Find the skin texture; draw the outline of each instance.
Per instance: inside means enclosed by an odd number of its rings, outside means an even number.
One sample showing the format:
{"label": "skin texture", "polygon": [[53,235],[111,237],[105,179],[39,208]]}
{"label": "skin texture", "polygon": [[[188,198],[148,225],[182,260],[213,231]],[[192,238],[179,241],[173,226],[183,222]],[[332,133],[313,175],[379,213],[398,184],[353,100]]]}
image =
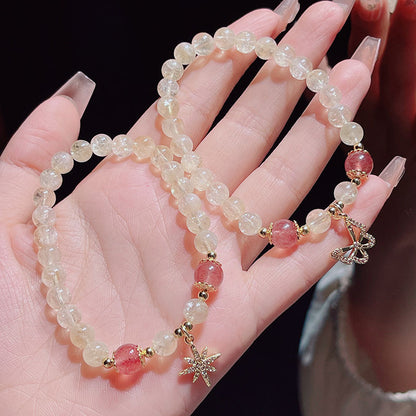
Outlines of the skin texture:
{"label": "skin texture", "polygon": [[[165,360],[154,360],[136,377],[122,377],[111,371],[89,368],[83,363],[80,352],[69,343],[67,333],[54,325],[55,317],[45,303],[45,288],[39,285],[39,269],[33,244],[32,205],[29,197],[37,187],[39,172],[48,167],[49,159],[55,152],[66,149],[76,140],[79,128],[79,113],[67,97],[55,96],[41,104],[28,118],[12,138],[0,159],[0,193],[3,203],[0,207],[0,247],[2,254],[0,262],[0,323],[6,336],[0,340],[4,361],[1,379],[0,399],[8,414],[25,415],[31,414],[130,415],[183,415],[191,413],[209,391],[202,383],[193,384],[186,377],[179,379],[177,374],[183,367],[182,357],[190,354],[181,342],[177,354]],[[155,332],[164,328],[175,328],[182,320],[181,306],[192,296],[193,271],[201,257],[193,247],[193,236],[185,230],[184,219],[177,211],[174,200],[163,186],[158,173],[146,163],[138,163],[132,158],[120,162],[113,157],[105,160],[77,186],[71,194],[55,207],[63,265],[67,273],[67,285],[86,322],[94,327],[97,339],[105,341],[111,348],[131,341],[148,346]],[[265,162],[260,165],[302,93],[304,84],[290,78],[287,72],[267,63],[232,108],[210,133],[205,135],[233,86],[254,58],[233,52],[201,59],[187,71],[181,82],[181,117],[203,161],[230,190],[244,200],[248,209],[260,214],[265,224],[277,218],[289,217],[310,189],[339,143],[338,131],[328,126],[321,107],[314,98],[303,115]],[[198,347],[208,345],[210,353],[223,352],[215,364],[217,371],[211,378],[214,385],[265,327],[317,281],[334,264],[327,253],[347,242],[345,234],[332,229],[318,241],[305,240],[297,249],[290,252],[271,251],[255,260],[264,246],[264,240],[242,236],[218,214],[212,212],[212,228],[220,238],[217,252],[225,273],[224,283],[210,301],[209,319],[195,331]],[[320,2],[309,8],[282,40],[294,46],[298,55],[307,55],[317,67],[346,19],[343,9],[334,3]],[[356,112],[370,85],[370,72],[362,62],[346,61],[335,66],[330,81],[343,92],[343,102]],[[372,175],[361,189],[358,199],[350,211],[351,216],[370,226],[390,193],[390,185]],[[256,10],[231,25],[234,31],[251,30],[258,36],[276,36],[285,26],[285,22],[271,10]],[[154,103],[139,119],[128,134],[147,134],[161,141],[160,124]],[[224,147],[219,156],[217,146]],[[309,132],[314,131],[313,143]]]}

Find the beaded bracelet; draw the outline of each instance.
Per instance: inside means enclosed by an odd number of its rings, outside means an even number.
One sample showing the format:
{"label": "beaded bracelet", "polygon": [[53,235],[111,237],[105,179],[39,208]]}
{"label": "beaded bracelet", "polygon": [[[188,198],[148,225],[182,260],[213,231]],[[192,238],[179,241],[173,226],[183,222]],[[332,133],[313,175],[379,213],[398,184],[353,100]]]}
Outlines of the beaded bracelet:
{"label": "beaded bracelet", "polygon": [[[195,325],[204,322],[207,317],[209,292],[216,291],[223,279],[222,265],[216,260],[217,237],[210,229],[210,218],[202,209],[202,200],[193,190],[204,192],[209,203],[220,207],[228,220],[238,220],[240,231],[246,235],[258,235],[268,238],[273,245],[282,248],[291,247],[302,236],[308,233],[323,233],[330,228],[332,218],[342,219],[353,240],[352,245],[334,250],[332,256],[346,263],[366,263],[368,256],[365,250],[375,245],[374,237],[367,233],[365,226],[352,219],[343,212],[344,205],[351,204],[355,199],[358,187],[372,169],[372,159],[360,143],[363,136],[362,128],[356,123],[350,121],[352,113],[340,103],[340,93],[336,87],[328,85],[328,75],[322,70],[312,70],[312,65],[307,58],[296,56],[292,48],[286,45],[277,45],[273,39],[267,37],[256,40],[252,33],[244,31],[236,35],[228,28],[220,28],[213,37],[206,33],[196,34],[191,43],[181,42],[174,50],[175,59],[170,59],[162,65],[163,78],[157,86],[160,97],[156,108],[163,118],[162,127],[164,134],[172,139],[169,147],[155,144],[152,138],[144,136],[133,139],[125,135],[119,135],[112,139],[104,134],[95,135],[89,144],[86,140],[78,140],[71,145],[70,153],[58,152],[51,158],[51,167],[40,173],[40,187],[34,194],[35,209],[32,217],[35,227],[34,240],[38,248],[38,260],[42,267],[42,282],[49,288],[46,297],[47,304],[57,312],[57,322],[61,327],[69,330],[70,340],[77,347],[83,350],[83,360],[91,367],[115,368],[122,374],[136,374],[148,358],[155,356],[167,356],[175,353],[178,338],[182,338],[190,347],[193,356],[184,358],[189,366],[178,374],[182,375],[194,373],[193,383],[200,377],[210,386],[209,373],[216,371],[212,363],[219,357],[219,353],[208,356],[207,346],[199,353],[192,330]],[[91,158],[93,154],[103,157],[113,154],[122,159],[134,154],[138,160],[150,159],[151,163],[160,170],[161,176],[178,202],[178,209],[186,218],[186,225],[189,231],[195,234],[194,244],[197,251],[206,256],[199,264],[195,271],[195,285],[199,295],[186,302],[183,313],[185,321],[172,331],[159,331],[153,339],[152,346],[142,348],[135,344],[126,344],[119,347],[110,356],[108,346],[95,339],[94,332],[90,326],[81,321],[81,314],[71,302],[71,294],[64,284],[65,274],[60,262],[57,231],[54,227],[56,217],[52,208],[56,201],[55,192],[62,185],[62,175],[72,170],[75,161],[84,162]],[[344,143],[355,146],[346,159],[346,170],[351,182],[341,182],[335,189],[335,201],[327,210],[314,210],[308,214],[305,225],[299,227],[295,221],[280,220],[264,228],[259,215],[247,212],[241,199],[231,196],[225,184],[215,181],[213,173],[201,165],[201,158],[193,150],[193,141],[184,134],[182,121],[178,118],[179,104],[175,97],[179,90],[178,80],[182,77],[184,66],[189,64],[199,55],[209,55],[216,47],[221,50],[235,49],[242,53],[254,52],[262,59],[274,58],[277,65],[289,68],[293,78],[304,80],[312,91],[319,92],[319,100],[328,109],[328,117],[331,124],[341,128],[341,138]],[[354,230],[354,226],[360,230],[358,238]]]}

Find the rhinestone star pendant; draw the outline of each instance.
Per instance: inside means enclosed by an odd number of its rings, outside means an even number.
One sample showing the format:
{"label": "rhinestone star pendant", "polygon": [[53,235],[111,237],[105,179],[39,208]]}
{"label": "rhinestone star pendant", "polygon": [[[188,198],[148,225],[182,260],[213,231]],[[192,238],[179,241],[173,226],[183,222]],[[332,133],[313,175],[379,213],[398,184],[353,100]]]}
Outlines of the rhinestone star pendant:
{"label": "rhinestone star pendant", "polygon": [[198,351],[194,344],[190,345],[193,357],[185,357],[184,360],[191,366],[184,370],[179,373],[179,375],[184,375],[194,373],[193,380],[193,384],[197,381],[200,375],[202,377],[207,387],[210,387],[211,385],[208,373],[216,371],[216,368],[211,365],[222,354],[218,353],[207,357],[208,351],[208,347],[204,348],[201,354]]}

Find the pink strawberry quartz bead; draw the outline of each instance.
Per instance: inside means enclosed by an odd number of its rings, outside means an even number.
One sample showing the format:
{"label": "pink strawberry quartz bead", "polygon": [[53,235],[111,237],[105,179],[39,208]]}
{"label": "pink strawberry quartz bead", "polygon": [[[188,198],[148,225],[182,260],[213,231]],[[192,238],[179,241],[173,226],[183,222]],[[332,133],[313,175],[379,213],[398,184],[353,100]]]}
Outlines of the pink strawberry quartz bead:
{"label": "pink strawberry quartz bead", "polygon": [[140,353],[137,345],[131,344],[124,344],[117,349],[114,353],[115,364],[119,372],[123,374],[130,375],[135,374],[140,370],[142,365]]}
{"label": "pink strawberry quartz bead", "polygon": [[351,171],[357,171],[362,172],[368,175],[372,172],[373,166],[373,160],[369,152],[364,150],[356,150],[358,151],[353,151],[349,153],[345,161],[345,169],[347,173]]}
{"label": "pink strawberry quartz bead", "polygon": [[271,241],[274,246],[280,248],[290,248],[294,246],[297,242],[298,238],[297,233],[297,228],[294,222],[284,219],[276,221],[273,225],[271,233]]}
{"label": "pink strawberry quartz bead", "polygon": [[195,271],[194,276],[195,282],[208,284],[216,289],[219,287],[223,280],[223,271],[220,263],[215,261],[203,260],[198,266]]}

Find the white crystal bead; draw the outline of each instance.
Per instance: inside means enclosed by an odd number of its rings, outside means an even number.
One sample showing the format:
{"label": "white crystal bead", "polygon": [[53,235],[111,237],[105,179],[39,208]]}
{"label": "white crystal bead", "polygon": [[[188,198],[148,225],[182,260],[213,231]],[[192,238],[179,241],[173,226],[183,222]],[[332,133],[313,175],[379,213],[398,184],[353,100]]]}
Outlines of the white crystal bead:
{"label": "white crystal bead", "polygon": [[319,100],[323,106],[327,108],[331,108],[334,107],[340,103],[342,96],[340,91],[338,88],[331,85],[327,85],[321,89],[318,95]]}
{"label": "white crystal bead", "polygon": [[54,246],[57,244],[58,238],[58,234],[56,230],[53,226],[43,225],[41,225],[35,230],[34,235],[34,240],[35,244],[39,247],[46,246]]}
{"label": "white crystal bead", "polygon": [[178,200],[178,210],[185,216],[190,216],[199,211],[202,205],[202,202],[198,195],[197,195],[193,193],[189,193],[184,195]]}
{"label": "white crystal bead", "polygon": [[86,345],[83,351],[83,358],[86,364],[92,367],[97,367],[102,366],[105,360],[109,357],[109,353],[108,348],[104,343],[94,340]]}
{"label": "white crystal bead", "polygon": [[51,161],[51,165],[52,169],[61,174],[63,174],[67,173],[71,171],[74,165],[74,161],[72,157],[69,153],[61,151],[53,155]]}
{"label": "white crystal bead", "polygon": [[206,193],[206,198],[209,203],[215,206],[221,206],[229,197],[229,191],[228,187],[224,184],[220,182],[214,182],[207,188]]}
{"label": "white crystal bead", "polygon": [[187,301],[184,308],[183,312],[185,319],[193,324],[198,324],[203,323],[206,319],[208,315],[208,306],[205,301],[195,298]]}
{"label": "white crystal bead", "polygon": [[172,354],[176,351],[177,347],[177,338],[172,332],[168,331],[160,331],[154,336],[152,343],[152,347],[156,354],[160,356],[168,356]]}
{"label": "white crystal bead", "polygon": [[204,230],[196,234],[194,241],[194,245],[198,252],[202,254],[207,254],[211,252],[215,252],[218,242],[217,236],[212,231],[208,230]]}
{"label": "white crystal bead", "polygon": [[175,97],[179,91],[179,84],[175,81],[170,79],[164,78],[160,80],[157,86],[157,91],[160,97],[170,96]]}
{"label": "white crystal bead", "polygon": [[64,305],[58,310],[57,315],[57,321],[59,325],[63,328],[70,329],[76,325],[81,319],[81,314],[78,310],[75,305]]}
{"label": "white crystal bead", "polygon": [[348,122],[341,127],[340,132],[340,137],[342,142],[347,145],[353,146],[361,142],[364,136],[364,131],[360,124],[353,122]]}
{"label": "white crystal bead", "polygon": [[160,167],[164,164],[173,160],[173,154],[171,150],[166,146],[162,145],[157,145],[151,156],[151,162],[155,167],[160,169]]}
{"label": "white crystal bead", "polygon": [[33,197],[33,201],[35,206],[39,206],[41,205],[49,207],[51,207],[55,204],[56,200],[56,196],[54,192],[45,188],[39,188],[34,192]]}
{"label": "white crystal bead", "polygon": [[57,287],[53,286],[49,288],[49,289],[46,296],[46,300],[48,304],[52,309],[56,309],[57,310],[61,308],[64,305],[70,302],[71,298],[71,294],[70,293],[66,287]]}
{"label": "white crystal bead", "polygon": [[190,173],[194,171],[195,169],[199,168],[202,162],[200,156],[196,153],[192,151],[189,152],[184,154],[181,159],[181,163],[183,167],[185,172]]}
{"label": "white crystal bead", "polygon": [[169,185],[170,185],[178,180],[179,178],[184,176],[184,171],[180,163],[179,163],[175,161],[171,161],[166,163],[161,166],[161,176],[164,181]]}
{"label": "white crystal bead", "polygon": [[346,205],[352,204],[355,200],[358,194],[358,191],[357,186],[353,183],[348,181],[345,181],[341,182],[335,187],[334,192],[334,196],[337,201],[341,201],[342,202]]}
{"label": "white crystal bead", "polygon": [[171,192],[173,196],[177,199],[178,199],[182,198],[185,194],[192,193],[194,189],[188,177],[182,177],[177,179],[177,181],[171,184]]}
{"label": "white crystal bead", "polygon": [[318,209],[314,209],[307,214],[306,220],[306,224],[312,234],[320,234],[326,232],[330,228],[331,224],[331,216],[327,210]]}
{"label": "white crystal bead", "polygon": [[234,47],[235,41],[235,35],[233,31],[227,27],[222,27],[217,30],[214,35],[214,40],[217,47],[221,50],[228,50]]}
{"label": "white crystal bead", "polygon": [[270,37],[264,37],[259,39],[258,39],[255,46],[255,50],[256,54],[260,59],[267,60],[273,57],[277,45],[274,39]]}
{"label": "white crystal bead", "polygon": [[256,39],[255,35],[251,32],[247,31],[243,31],[238,33],[235,37],[235,46],[236,48],[240,53],[247,54],[251,52],[255,49],[256,43]]}
{"label": "white crystal bead", "polygon": [[211,35],[207,33],[203,32],[202,32],[195,35],[192,40],[192,44],[194,48],[197,55],[206,56],[210,54],[214,51],[215,47],[215,42]]}
{"label": "white crystal bead", "polygon": [[134,139],[133,140],[133,145],[132,143],[133,152],[137,158],[139,160],[143,160],[151,157],[156,147],[156,145],[154,141],[151,137],[145,136],[140,136]]}
{"label": "white crystal bead", "polygon": [[182,76],[184,71],[183,65],[181,63],[174,59],[169,59],[163,63],[161,70],[163,77],[174,81],[178,81]]}
{"label": "white crystal bead", "polygon": [[323,89],[327,84],[328,86],[329,79],[329,75],[323,70],[319,69],[315,69],[308,73],[306,79],[306,84],[307,86],[311,91],[316,93]]}
{"label": "white crystal bead", "polygon": [[47,267],[59,265],[61,258],[61,254],[59,249],[55,246],[52,247],[48,246],[44,246],[39,249],[38,254],[38,260],[41,265],[45,267]]}
{"label": "white crystal bead", "polygon": [[335,127],[341,128],[341,127],[352,119],[352,113],[350,109],[346,106],[341,104],[331,108],[328,111],[328,122]]}
{"label": "white crystal bead", "polygon": [[260,216],[254,213],[246,212],[239,218],[239,222],[238,223],[240,231],[244,234],[250,236],[255,235],[259,232],[262,227],[262,221]]}
{"label": "white crystal bead", "polygon": [[105,134],[99,134],[94,136],[91,140],[91,149],[93,153],[94,154],[100,157],[104,157],[108,155],[112,152],[112,141],[111,137]]}
{"label": "white crystal bead", "polygon": [[298,80],[302,80],[306,79],[307,75],[312,71],[313,67],[312,63],[311,62],[308,58],[300,56],[294,58],[291,62],[289,69],[292,76],[294,78]]}
{"label": "white crystal bead", "polygon": [[183,65],[188,65],[193,62],[196,56],[196,53],[194,48],[191,43],[186,42],[182,42],[175,47],[174,52],[174,56],[177,61]]}
{"label": "white crystal bead", "polygon": [[162,120],[162,130],[165,135],[171,138],[184,133],[184,124],[182,120],[178,118],[173,118],[175,119],[166,119]]}
{"label": "white crystal bead", "polygon": [[84,323],[78,323],[70,329],[70,339],[72,344],[80,349],[84,349],[87,345],[92,343],[94,340],[94,332],[93,328],[88,325]]}
{"label": "white crystal bead", "polygon": [[179,110],[179,104],[177,100],[173,97],[167,96],[166,97],[162,97],[158,100],[157,105],[157,110],[158,112],[163,118],[168,119],[173,119],[177,117]]}
{"label": "white crystal bead", "polygon": [[34,210],[34,211],[32,215],[32,220],[35,226],[45,225],[49,225],[49,226],[54,224],[56,220],[56,215],[53,209],[49,207],[41,205]]}
{"label": "white crystal bead", "polygon": [[199,191],[204,191],[210,186],[214,179],[214,175],[213,174],[209,169],[203,168],[198,168],[194,170],[193,170],[191,174],[191,182],[194,188],[198,190]]}
{"label": "white crystal bead", "polygon": [[78,140],[73,143],[71,147],[70,152],[74,160],[78,162],[85,162],[89,160],[92,156],[92,151],[90,143],[84,140]]}
{"label": "white crystal bead", "polygon": [[54,265],[56,266],[47,267],[43,269],[41,277],[42,283],[43,283],[48,287],[56,286],[57,287],[62,287],[65,281],[65,273],[63,269],[58,265]]}
{"label": "white crystal bead", "polygon": [[243,215],[245,211],[245,207],[243,202],[240,198],[233,196],[232,196],[226,200],[222,205],[222,209],[225,217],[230,221],[233,221],[238,219]]}
{"label": "white crystal bead", "polygon": [[204,230],[208,230],[210,226],[211,222],[209,217],[204,211],[200,210],[198,210],[191,215],[186,217],[186,224],[189,231],[194,234],[197,234]]}
{"label": "white crystal bead", "polygon": [[181,157],[186,153],[191,152],[193,148],[193,143],[190,137],[186,136],[188,135],[178,135],[172,138],[170,146],[170,148],[175,156]]}
{"label": "white crystal bead", "polygon": [[277,45],[277,46],[274,52],[274,56],[273,56],[276,63],[278,65],[282,67],[287,67],[291,65],[292,60],[296,57],[294,49],[288,45]]}
{"label": "white crystal bead", "polygon": [[112,146],[112,152],[117,156],[121,158],[123,158],[127,157],[131,155],[133,151],[133,140],[129,137],[125,135],[121,134],[123,135],[118,135],[113,139]]}
{"label": "white crystal bead", "polygon": [[41,187],[49,190],[54,191],[58,189],[62,185],[63,179],[61,174],[55,170],[53,169],[46,169],[40,173],[40,183]]}

